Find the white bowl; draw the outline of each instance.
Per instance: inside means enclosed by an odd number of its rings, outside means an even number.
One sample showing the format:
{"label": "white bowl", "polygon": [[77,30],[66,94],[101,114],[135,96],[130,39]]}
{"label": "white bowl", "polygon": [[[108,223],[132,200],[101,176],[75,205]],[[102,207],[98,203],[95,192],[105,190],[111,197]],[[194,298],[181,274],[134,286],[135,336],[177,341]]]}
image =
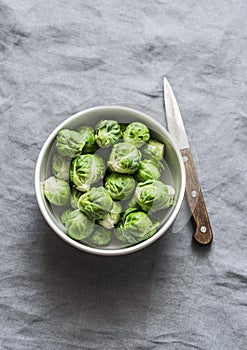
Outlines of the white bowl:
{"label": "white bowl", "polygon": [[[99,106],[84,110],[73,115],[64,121],[49,135],[40,152],[37,162],[35,172],[35,186],[37,201],[40,209],[45,219],[54,232],[66,242],[75,247],[83,251],[94,254],[111,256],[128,254],[140,250],[154,242],[166,232],[175,219],[181,206],[185,189],[185,170],[181,154],[174,143],[171,136],[163,126],[151,117],[140,111],[128,107],[120,106]],[[64,226],[60,222],[59,217],[55,214],[50,205],[45,198],[43,194],[41,182],[45,180],[47,176],[47,168],[50,156],[50,152],[57,134],[63,128],[74,129],[81,125],[89,125],[94,126],[100,119],[113,119],[122,123],[129,123],[135,121],[140,121],[147,125],[152,131],[153,136],[166,144],[166,148],[165,159],[172,174],[173,186],[176,192],[175,204],[166,211],[162,220],[160,229],[151,237],[147,240],[132,246],[120,248],[116,246],[109,246],[106,248],[94,248],[73,240],[66,234]]]}

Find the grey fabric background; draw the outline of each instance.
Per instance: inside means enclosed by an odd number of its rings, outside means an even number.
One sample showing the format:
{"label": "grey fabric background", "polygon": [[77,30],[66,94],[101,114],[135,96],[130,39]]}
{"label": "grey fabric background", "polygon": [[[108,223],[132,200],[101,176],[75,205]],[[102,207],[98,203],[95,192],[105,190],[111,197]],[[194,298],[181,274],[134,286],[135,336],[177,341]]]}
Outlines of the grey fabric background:
{"label": "grey fabric background", "polygon": [[[246,125],[246,25],[247,5],[245,0],[124,1],[40,0],[0,0],[0,168],[1,172],[0,193],[1,236],[0,253],[0,349],[62,349],[179,349],[246,349],[247,302],[246,297]],[[140,252],[127,256],[109,258],[89,255],[66,245],[49,229],[36,204],[33,179],[35,163],[43,143],[51,131],[68,116],[87,107],[101,104],[127,102],[144,105],[156,111],[157,119],[164,124],[162,80],[163,74],[169,78],[178,99],[198,169],[215,237],[211,247],[199,247],[191,241],[193,228],[189,223],[177,234],[172,229],[153,245]]]}

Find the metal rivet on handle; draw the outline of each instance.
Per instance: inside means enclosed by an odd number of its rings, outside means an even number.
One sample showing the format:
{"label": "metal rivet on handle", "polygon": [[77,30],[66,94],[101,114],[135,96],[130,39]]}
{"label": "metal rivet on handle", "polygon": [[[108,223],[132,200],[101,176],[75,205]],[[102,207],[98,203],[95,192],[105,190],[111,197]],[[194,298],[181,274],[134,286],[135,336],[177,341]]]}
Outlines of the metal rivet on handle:
{"label": "metal rivet on handle", "polygon": [[206,233],[207,229],[205,226],[201,226],[200,230],[202,233]]}
{"label": "metal rivet on handle", "polygon": [[183,156],[182,158],[184,163],[186,163],[188,161],[188,157],[187,156]]}
{"label": "metal rivet on handle", "polygon": [[193,190],[191,193],[191,194],[193,198],[197,197],[197,193],[198,195],[197,191]]}

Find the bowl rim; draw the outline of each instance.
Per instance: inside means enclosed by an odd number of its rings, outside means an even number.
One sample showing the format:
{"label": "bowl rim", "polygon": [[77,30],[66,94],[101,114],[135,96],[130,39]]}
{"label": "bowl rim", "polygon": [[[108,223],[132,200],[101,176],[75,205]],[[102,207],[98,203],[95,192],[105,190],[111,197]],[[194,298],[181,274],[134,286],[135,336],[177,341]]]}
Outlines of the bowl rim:
{"label": "bowl rim", "polygon": [[[137,109],[121,105],[98,105],[100,106],[91,107],[78,112],[67,118],[56,127],[50,134],[43,145],[38,156],[35,169],[35,187],[36,199],[40,210],[44,218],[50,227],[59,237],[72,246],[82,251],[93,254],[105,256],[116,256],[129,254],[140,250],[150,245],[163,235],[173,223],[180,209],[184,197],[186,177],[182,156],[172,137],[165,127],[151,116]],[[129,247],[116,249],[103,249],[90,247],[74,240],[64,233],[54,222],[51,218],[43,203],[43,197],[40,184],[40,176],[41,166],[45,152],[53,139],[54,139],[58,132],[70,122],[92,111],[98,111],[104,109],[115,109],[137,113],[147,119],[160,128],[163,134],[165,134],[176,153],[180,167],[181,175],[181,189],[174,210],[171,215],[161,228],[151,237],[144,241]]]}

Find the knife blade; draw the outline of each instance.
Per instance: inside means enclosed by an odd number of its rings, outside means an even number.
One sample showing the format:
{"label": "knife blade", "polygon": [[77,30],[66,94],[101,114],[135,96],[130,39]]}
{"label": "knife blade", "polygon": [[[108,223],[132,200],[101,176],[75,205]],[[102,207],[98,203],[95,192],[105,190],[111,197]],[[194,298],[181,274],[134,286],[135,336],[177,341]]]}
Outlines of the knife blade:
{"label": "knife blade", "polygon": [[168,130],[172,136],[182,155],[186,173],[186,195],[190,209],[191,209],[192,217],[195,227],[195,232],[193,233],[193,237],[199,244],[206,245],[212,242],[213,236],[212,230],[202,192],[196,169],[191,152],[188,140],[178,104],[172,89],[167,79],[164,77],[164,99]]}

